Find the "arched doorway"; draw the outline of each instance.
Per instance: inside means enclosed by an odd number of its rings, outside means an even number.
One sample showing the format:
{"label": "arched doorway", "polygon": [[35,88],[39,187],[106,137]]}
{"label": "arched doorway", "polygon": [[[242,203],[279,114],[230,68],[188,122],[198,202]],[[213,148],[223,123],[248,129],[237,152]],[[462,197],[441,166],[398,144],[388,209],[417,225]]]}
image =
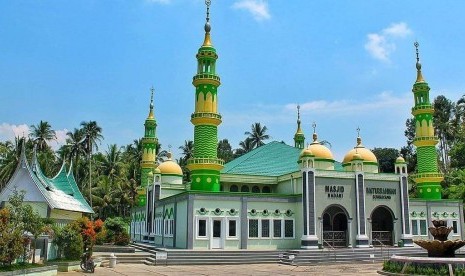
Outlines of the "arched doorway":
{"label": "arched doorway", "polygon": [[333,247],[347,247],[347,240],[348,232],[347,234],[348,221],[348,217],[347,212],[342,206],[338,205],[331,205],[325,209],[322,216],[323,220],[323,246],[331,245]]}
{"label": "arched doorway", "polygon": [[393,245],[394,241],[393,242],[394,219],[393,212],[388,207],[384,206],[377,206],[373,211],[371,215],[372,243],[374,246],[387,245]]}

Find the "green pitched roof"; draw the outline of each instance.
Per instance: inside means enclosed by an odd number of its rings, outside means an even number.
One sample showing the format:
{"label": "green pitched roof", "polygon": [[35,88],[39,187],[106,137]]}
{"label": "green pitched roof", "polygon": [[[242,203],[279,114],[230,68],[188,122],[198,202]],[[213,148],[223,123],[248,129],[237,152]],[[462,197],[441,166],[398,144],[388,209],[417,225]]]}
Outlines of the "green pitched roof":
{"label": "green pitched roof", "polygon": [[[249,152],[225,164],[225,165],[221,172],[223,174],[255,175],[256,176],[279,176],[299,171],[298,161],[301,149],[290,146],[283,142],[273,141]],[[340,162],[335,162],[334,167],[335,171],[342,171],[344,170]]]}
{"label": "green pitched roof", "polygon": [[273,141],[249,152],[225,164],[224,168],[222,169],[221,173],[226,174],[238,174],[264,176],[279,176],[294,172],[299,171],[299,167],[297,163],[301,150],[297,148],[287,145],[283,142]]}

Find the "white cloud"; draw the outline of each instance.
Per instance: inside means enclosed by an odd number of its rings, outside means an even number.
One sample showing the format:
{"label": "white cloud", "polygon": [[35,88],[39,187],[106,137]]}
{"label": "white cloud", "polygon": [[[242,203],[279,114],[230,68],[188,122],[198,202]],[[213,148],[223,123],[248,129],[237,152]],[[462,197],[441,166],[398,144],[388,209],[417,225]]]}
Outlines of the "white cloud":
{"label": "white cloud", "polygon": [[376,59],[386,62],[390,62],[389,57],[391,53],[395,51],[396,47],[395,40],[398,38],[403,38],[413,33],[411,29],[403,21],[398,23],[393,23],[388,27],[382,30],[378,33],[371,33],[367,35],[367,41],[364,46],[370,55]]}
{"label": "white cloud", "polygon": [[66,133],[70,131],[66,129],[62,129],[64,130],[55,130],[56,136],[56,140],[55,140],[48,142],[49,146],[50,146],[55,150],[62,146],[66,144],[66,140],[67,136]]}
{"label": "white cloud", "polygon": [[165,4],[170,4],[171,2],[171,0],[146,0],[146,2],[150,3]]}
{"label": "white cloud", "polygon": [[268,3],[263,0],[240,0],[235,2],[232,6],[232,8],[241,10],[245,10],[249,12],[253,16],[255,20],[260,21],[270,19],[271,17],[268,6]]}
{"label": "white cloud", "polygon": [[[14,141],[15,137],[28,137],[31,131],[29,126],[25,124],[16,125],[7,123],[2,123],[0,126],[0,141]],[[67,139],[66,133],[70,130],[65,129],[61,130],[55,130],[57,139],[48,142],[48,145],[52,147],[52,149],[56,150],[62,145],[66,144],[66,137]]]}
{"label": "white cloud", "polygon": [[25,124],[17,125],[5,123],[1,123],[3,124],[0,124],[0,140],[5,141],[7,140],[14,141],[15,137],[26,137],[29,135],[30,131],[29,126]]}

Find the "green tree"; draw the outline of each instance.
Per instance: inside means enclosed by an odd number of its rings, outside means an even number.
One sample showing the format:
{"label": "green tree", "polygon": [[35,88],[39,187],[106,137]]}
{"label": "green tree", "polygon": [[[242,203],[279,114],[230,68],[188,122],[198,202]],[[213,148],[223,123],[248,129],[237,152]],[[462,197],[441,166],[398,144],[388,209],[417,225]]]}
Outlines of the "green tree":
{"label": "green tree", "polygon": [[385,173],[394,173],[395,171],[395,167],[394,165],[395,161],[399,156],[399,152],[397,149],[391,148],[374,148],[372,151],[378,159],[378,163],[380,172]]}
{"label": "green tree", "polygon": [[36,212],[35,213],[30,205],[24,205],[23,208],[24,208],[23,212],[24,228],[25,231],[31,233],[34,239],[32,243],[32,249],[33,263],[35,263],[35,258],[36,242],[39,235],[43,233],[45,224],[44,224],[43,220],[40,215]]}
{"label": "green tree", "polygon": [[30,137],[34,140],[37,145],[39,151],[42,150],[46,149],[48,147],[47,142],[54,140],[56,140],[56,134],[49,123],[41,120],[37,126],[33,125],[31,125],[31,129],[32,131]]}
{"label": "green tree", "polygon": [[253,150],[254,147],[253,142],[251,138],[247,137],[245,140],[240,142],[239,145],[240,147],[234,151],[234,158],[236,158],[245,154]]}
{"label": "green tree", "polygon": [[255,149],[265,144],[264,141],[269,139],[270,137],[267,133],[266,135],[267,130],[268,130],[266,126],[261,127],[261,123],[257,122],[251,125],[251,131],[246,131],[244,134],[249,136],[247,137],[251,139],[252,145]]}
{"label": "green tree", "polygon": [[452,124],[451,120],[453,116],[454,110],[454,106],[452,102],[444,96],[440,95],[435,98],[433,103],[434,111],[433,117],[433,121],[436,133],[439,139],[439,149],[440,153],[439,158],[441,167],[443,171],[447,171],[449,167],[449,149],[451,145],[452,137]]}
{"label": "green tree", "polygon": [[192,140],[185,140],[184,145],[183,145],[178,148],[182,150],[182,155],[183,155],[179,160],[179,162],[178,162],[182,169],[183,173],[183,182],[190,182],[190,172],[187,168],[187,163],[188,159],[192,158],[195,149],[194,148],[194,144]]}
{"label": "green tree", "polygon": [[232,148],[228,140],[229,139],[223,139],[218,142],[217,153],[219,158],[223,159],[225,163],[226,163],[232,160],[234,155],[233,154]]}

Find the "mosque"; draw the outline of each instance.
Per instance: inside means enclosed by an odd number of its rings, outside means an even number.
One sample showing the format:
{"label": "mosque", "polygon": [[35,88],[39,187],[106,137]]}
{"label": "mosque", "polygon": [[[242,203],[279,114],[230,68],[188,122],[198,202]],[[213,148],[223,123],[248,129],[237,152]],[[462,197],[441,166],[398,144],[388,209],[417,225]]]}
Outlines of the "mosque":
{"label": "mosque", "polygon": [[183,183],[181,167],[169,157],[166,161],[158,165],[156,161],[156,123],[152,95],[149,114],[145,122],[145,134],[142,140],[143,152],[138,206],[132,209],[131,236],[134,241],[150,243],[163,247],[201,250],[212,249],[304,249],[327,247],[366,247],[379,245],[404,246],[413,246],[413,239],[428,238],[428,227],[433,219],[445,219],[453,229],[450,238],[464,238],[462,201],[441,199],[441,182],[444,176],[438,172],[436,145],[438,141],[433,128],[433,110],[429,97],[429,85],[423,78],[417,49],[417,77],[412,89],[415,104],[411,111],[416,121],[416,136],[414,143],[417,148],[418,162],[418,173],[412,176],[417,185],[419,198],[409,198],[407,164],[401,156],[395,162],[395,174],[379,173],[377,157],[365,147],[359,134],[354,147],[349,150],[341,163],[335,160],[330,149],[319,142],[315,125],[311,143],[305,148],[305,136],[302,130],[299,111],[294,146],[275,141],[257,148],[226,164],[217,157],[217,128],[222,122],[217,99],[220,78],[216,73],[217,53],[211,42],[209,15],[210,1],[207,1],[207,12],[204,41],[197,53],[197,71],[192,82],[195,88],[195,109],[191,116],[191,122],[194,126],[194,152],[187,165],[192,179],[190,183]]}

